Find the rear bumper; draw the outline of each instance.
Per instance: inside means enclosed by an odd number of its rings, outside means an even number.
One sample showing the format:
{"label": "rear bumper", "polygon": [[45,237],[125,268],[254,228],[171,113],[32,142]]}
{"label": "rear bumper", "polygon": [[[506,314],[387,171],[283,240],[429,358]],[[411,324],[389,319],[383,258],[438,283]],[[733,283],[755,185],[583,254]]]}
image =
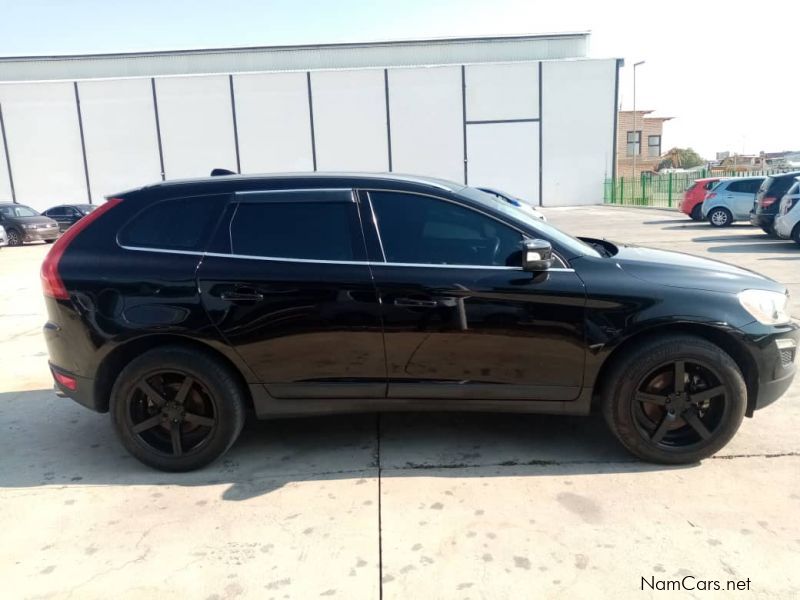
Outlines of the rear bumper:
{"label": "rear bumper", "polygon": [[764,229],[772,229],[775,219],[775,214],[765,213],[751,213],[750,217],[750,221],[752,225],[760,227]]}
{"label": "rear bumper", "polygon": [[82,377],[49,363],[51,372],[57,372],[70,377],[74,379],[77,384],[75,390],[69,389],[58,382],[54,380],[54,389],[59,396],[70,398],[79,404],[96,412],[107,412],[107,407],[103,406],[98,403],[94,392],[95,388],[95,380],[91,378]]}

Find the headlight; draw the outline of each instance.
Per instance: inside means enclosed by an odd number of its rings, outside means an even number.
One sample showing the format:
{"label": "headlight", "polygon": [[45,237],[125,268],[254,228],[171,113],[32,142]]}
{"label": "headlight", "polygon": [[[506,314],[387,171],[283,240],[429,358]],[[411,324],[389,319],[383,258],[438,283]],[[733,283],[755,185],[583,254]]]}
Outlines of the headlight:
{"label": "headlight", "polygon": [[24,224],[22,225],[24,229],[36,229],[37,225],[35,224]]}
{"label": "headlight", "polygon": [[763,290],[751,289],[740,292],[738,295],[739,300],[744,309],[762,324],[776,325],[790,322],[790,317],[787,311],[789,296],[785,294]]}

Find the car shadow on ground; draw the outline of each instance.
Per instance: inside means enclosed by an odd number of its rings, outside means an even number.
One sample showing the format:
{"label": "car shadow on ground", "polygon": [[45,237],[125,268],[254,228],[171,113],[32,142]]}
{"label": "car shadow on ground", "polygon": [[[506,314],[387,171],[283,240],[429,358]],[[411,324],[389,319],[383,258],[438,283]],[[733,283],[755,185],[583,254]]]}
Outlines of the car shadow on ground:
{"label": "car shadow on ground", "polygon": [[758,254],[763,253],[786,252],[796,252],[797,245],[792,242],[766,242],[760,241],[755,243],[739,244],[729,244],[722,246],[713,246],[706,249],[711,253],[753,253]]}
{"label": "car shadow on ground", "polygon": [[667,467],[640,462],[625,451],[611,434],[600,416],[576,417],[537,415],[449,413],[391,413],[262,421],[249,420],[239,440],[223,458],[203,469],[190,473],[163,473],[144,466],[126,452],[112,432],[109,416],[93,413],[46,390],[0,393],[0,488],[35,488],[41,486],[171,485],[194,486],[226,485],[221,498],[235,502],[267,494],[293,482],[387,476],[485,477],[502,476],[513,467],[517,477],[521,466],[532,476],[544,475],[637,472],[690,467]]}

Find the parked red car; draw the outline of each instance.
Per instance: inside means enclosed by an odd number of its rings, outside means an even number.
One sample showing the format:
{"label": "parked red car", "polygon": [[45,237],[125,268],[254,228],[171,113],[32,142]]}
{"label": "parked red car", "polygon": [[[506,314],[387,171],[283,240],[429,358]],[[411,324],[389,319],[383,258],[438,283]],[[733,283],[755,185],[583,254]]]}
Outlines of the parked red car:
{"label": "parked red car", "polygon": [[702,220],[701,208],[703,200],[708,192],[720,179],[720,177],[714,177],[710,178],[704,178],[698,179],[690,186],[686,190],[679,207],[681,211],[689,216],[694,220],[698,221]]}

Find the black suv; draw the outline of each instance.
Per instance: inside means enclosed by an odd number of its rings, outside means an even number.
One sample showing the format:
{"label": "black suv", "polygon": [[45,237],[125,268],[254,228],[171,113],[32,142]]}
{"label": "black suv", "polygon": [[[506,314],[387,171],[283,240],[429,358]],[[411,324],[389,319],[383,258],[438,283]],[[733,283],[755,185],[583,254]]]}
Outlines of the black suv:
{"label": "black suv", "polygon": [[614,433],[631,452],[646,460],[665,463],[694,462],[717,451],[731,439],[744,417],[779,398],[794,376],[798,329],[787,314],[787,290],[775,281],[736,267],[683,254],[571,237],[499,198],[456,183],[397,175],[299,174],[274,176],[231,176],[157,184],[119,195],[73,225],[53,247],[41,267],[49,319],[44,328],[53,376],[59,391],[95,411],[108,412],[124,446],[141,461],[156,468],[179,471],[201,467],[225,452],[237,438],[249,408],[259,417],[395,410],[455,410],[584,414],[601,409]]}
{"label": "black suv", "polygon": [[753,209],[751,213],[751,224],[759,227],[770,236],[776,236],[774,224],[781,199],[795,182],[796,177],[800,176],[800,171],[795,171],[775,175],[768,177],[763,181],[756,194]]}
{"label": "black suv", "polygon": [[53,243],[59,236],[59,230],[58,223],[52,219],[42,215],[32,208],[25,205],[10,203],[0,203],[0,223],[6,231],[9,246],[20,246],[26,242],[43,241],[47,243]]}

